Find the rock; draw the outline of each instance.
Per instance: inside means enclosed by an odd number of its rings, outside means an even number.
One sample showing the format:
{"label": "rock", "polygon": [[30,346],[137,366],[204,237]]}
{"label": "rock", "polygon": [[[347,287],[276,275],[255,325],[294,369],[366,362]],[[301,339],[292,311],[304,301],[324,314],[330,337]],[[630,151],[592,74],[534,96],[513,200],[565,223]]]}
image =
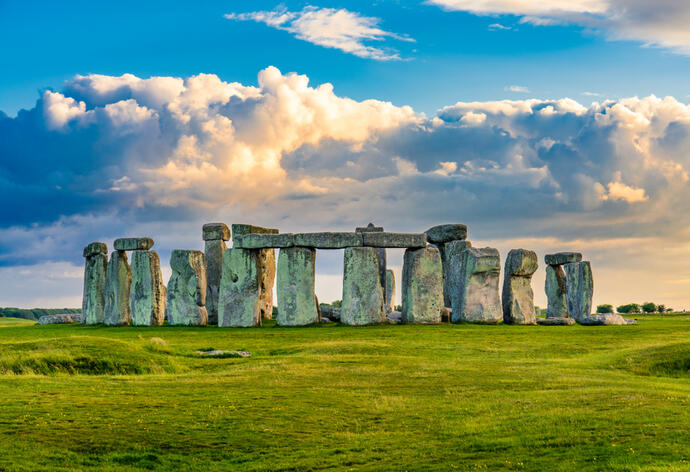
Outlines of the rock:
{"label": "rock", "polygon": [[449,279],[450,277],[452,313],[451,321],[456,323],[461,321],[475,323],[499,323],[503,317],[498,291],[500,267],[500,256],[497,250],[493,248],[465,248],[458,252],[462,246],[453,241],[446,244],[446,256],[450,264]]}
{"label": "rock", "polygon": [[279,252],[277,271],[278,325],[283,326],[301,326],[313,324],[320,322],[315,293],[315,263],[316,251],[310,248],[300,247],[281,248]]}
{"label": "rock", "polygon": [[218,301],[222,272],[222,265],[223,255],[227,249],[225,240],[221,239],[211,239],[205,241],[206,278],[207,284],[206,309],[208,317],[208,325],[218,325]]}
{"label": "rock", "polygon": [[402,323],[402,313],[397,311],[393,311],[393,312],[387,314],[386,317],[386,321],[389,323],[394,324],[398,324]]}
{"label": "rock", "polygon": [[547,296],[547,309],[546,318],[568,318],[570,315],[568,311],[566,300],[566,276],[562,266],[558,266],[546,265],[545,291]]}
{"label": "rock", "polygon": [[321,323],[328,323],[332,321],[329,318],[325,317],[322,316],[321,319]]}
{"label": "rock", "polygon": [[[452,263],[452,262],[447,261],[445,244],[441,243],[437,243],[436,246],[439,250],[442,262],[443,269],[444,291],[444,306],[451,306],[451,293],[452,289],[449,274],[449,269]],[[464,249],[471,246],[471,242],[466,240],[457,240],[449,242],[453,244],[453,253],[457,254]]]}
{"label": "rock", "polygon": [[552,326],[553,325],[575,325],[575,320],[571,318],[555,317],[551,318],[535,318],[538,325]]}
{"label": "rock", "polygon": [[272,248],[258,250],[260,290],[260,296],[259,307],[262,319],[272,319],[273,307],[273,291],[276,275],[276,269],[275,250]]}
{"label": "rock", "polygon": [[279,229],[265,228],[263,227],[245,224],[232,224],[232,231],[233,247],[238,247],[236,239],[240,238],[243,236],[251,234],[257,234],[268,235],[272,234],[276,235],[279,233]]}
{"label": "rock", "polygon": [[246,351],[238,351],[222,350],[215,349],[211,350],[199,350],[195,351],[198,355],[206,357],[231,358],[247,358],[251,357],[251,353]]}
{"label": "rock", "polygon": [[[344,252],[343,296],[340,322],[349,325],[364,325],[385,322],[385,315],[383,291],[380,281],[377,255],[375,249],[371,247],[363,247],[361,248],[346,248]],[[369,234],[386,234],[384,233],[361,233],[365,236]]]}
{"label": "rock", "polygon": [[261,234],[233,235],[233,247],[238,248],[252,249],[275,248],[288,248],[294,246],[294,235],[289,233],[285,233],[283,234]]}
{"label": "rock", "polygon": [[386,270],[386,289],[385,293],[386,303],[386,311],[391,313],[394,309],[394,302],[396,285],[395,284],[395,276],[393,270]]}
{"label": "rock", "polygon": [[362,247],[362,234],[354,232],[320,232],[316,233],[294,233],[294,246],[300,246],[321,249],[339,249],[349,247]]}
{"label": "rock", "polygon": [[364,246],[371,247],[396,248],[420,248],[426,246],[426,235],[422,233],[421,234],[403,233],[377,232],[363,232],[362,234]]}
{"label": "rock", "polygon": [[383,232],[385,228],[375,226],[374,224],[370,222],[366,227],[358,227],[354,230],[357,232]]}
{"label": "rock", "polygon": [[333,321],[339,321],[341,316],[341,308],[327,304],[320,304],[320,308],[322,315],[328,318]]}
{"label": "rock", "polygon": [[83,324],[96,324],[104,322],[105,299],[106,271],[108,261],[106,244],[101,243],[91,243],[84,249],[85,265],[83,293],[82,308],[82,315],[81,319]]}
{"label": "rock", "polygon": [[574,252],[560,252],[558,253],[545,255],[545,263],[548,265],[562,265],[567,263],[580,262],[582,259],[582,254]]}
{"label": "rock", "polygon": [[443,307],[441,310],[441,321],[445,323],[450,322],[452,310],[448,307]]}
{"label": "rock", "polygon": [[172,274],[167,286],[167,301],[165,313],[169,325],[205,326],[208,321],[208,315],[205,306],[207,288],[206,283],[206,268],[204,252],[194,250],[183,250],[177,249],[172,251],[170,263]]}
{"label": "rock", "polygon": [[[384,299],[387,299],[387,280],[386,276],[387,266],[387,253],[385,248],[378,248],[376,249],[379,268],[379,274],[382,288],[384,296]],[[373,223],[369,223],[367,227],[357,227],[355,231],[358,233],[371,232],[383,233],[384,228],[375,226]],[[387,307],[385,311],[389,311]]]}
{"label": "rock", "polygon": [[407,323],[432,324],[441,322],[441,311],[444,307],[443,298],[443,286],[442,265],[439,250],[433,246],[419,249],[406,249],[404,257],[402,284],[402,322]]}
{"label": "rock", "polygon": [[42,325],[47,324],[58,324],[77,323],[81,322],[81,314],[55,314],[51,315],[44,315],[39,318],[38,324]]}
{"label": "rock", "polygon": [[104,324],[111,326],[128,325],[131,319],[131,315],[129,299],[132,276],[125,251],[113,251],[107,266],[104,299]]}
{"label": "rock", "polygon": [[587,316],[577,321],[582,325],[622,325],[635,324],[638,322],[635,320],[624,319],[621,315],[608,313],[610,314],[599,314],[595,315]]}
{"label": "rock", "polygon": [[131,266],[132,280],[130,294],[131,324],[137,326],[159,326],[163,324],[165,316],[165,301],[159,257],[155,251],[135,250],[132,254],[132,261]]}
{"label": "rock", "polygon": [[513,249],[508,254],[505,265],[503,291],[502,296],[503,322],[510,324],[521,324],[532,325],[536,324],[536,317],[533,299],[533,292],[531,286],[531,279],[538,266],[536,253],[532,251],[523,249]]}
{"label": "rock", "polygon": [[258,251],[238,248],[232,248],[225,251],[223,258],[223,269],[219,294],[218,317],[218,326],[225,327],[251,327],[261,325],[260,296],[260,279],[259,256]]}
{"label": "rock", "polygon": [[570,314],[576,321],[580,322],[591,315],[591,309],[593,293],[593,280],[590,263],[587,261],[564,264],[566,279],[566,298],[568,310]]}
{"label": "rock", "polygon": [[230,230],[226,224],[222,223],[208,223],[203,225],[202,230],[202,240],[207,241],[217,240],[228,241],[231,236]]}
{"label": "rock", "polygon": [[467,237],[467,226],[463,224],[445,224],[432,227],[425,232],[428,241],[433,244],[441,244],[456,240],[465,240]]}
{"label": "rock", "polygon": [[119,238],[114,241],[114,249],[119,251],[142,250],[147,250],[152,248],[154,244],[154,240],[150,238],[145,237],[143,238]]}

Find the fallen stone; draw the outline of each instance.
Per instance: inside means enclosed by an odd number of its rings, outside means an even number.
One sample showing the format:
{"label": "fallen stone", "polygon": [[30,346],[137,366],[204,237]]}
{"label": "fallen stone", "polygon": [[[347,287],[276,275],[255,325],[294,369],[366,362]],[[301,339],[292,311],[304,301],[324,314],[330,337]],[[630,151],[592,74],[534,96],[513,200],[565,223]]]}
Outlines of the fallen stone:
{"label": "fallen stone", "polygon": [[281,248],[278,255],[277,276],[278,318],[276,323],[280,326],[302,326],[319,323],[319,315],[315,293],[315,263],[316,251],[310,248],[300,247]]}
{"label": "fallen stone", "polygon": [[271,248],[258,250],[260,290],[260,296],[259,307],[262,319],[272,319],[273,307],[273,291],[276,275],[276,269],[275,250]]}
{"label": "fallen stone", "polygon": [[104,322],[105,300],[106,271],[108,262],[106,245],[101,243],[91,243],[84,249],[85,261],[85,265],[81,319],[83,324],[96,324]]}
{"label": "fallen stone", "polygon": [[332,321],[327,317],[322,316],[321,319],[321,323],[328,323]]}
{"label": "fallen stone", "polygon": [[147,250],[152,248],[154,244],[154,240],[151,238],[145,238],[119,238],[114,241],[114,246],[115,250],[123,251],[140,250]]}
{"label": "fallen stone", "polygon": [[202,230],[202,238],[204,241],[219,240],[227,241],[231,238],[231,234],[230,230],[226,224],[222,223],[208,223],[203,225]]}
{"label": "fallen stone", "polygon": [[570,317],[566,300],[566,276],[563,267],[558,265],[557,266],[547,265],[546,268],[545,291],[547,296],[547,309],[546,318],[566,318]]}
{"label": "fallen stone", "polygon": [[233,247],[237,248],[252,249],[279,248],[288,248],[294,246],[294,235],[289,233],[285,233],[283,234],[261,234],[233,235]]}
{"label": "fallen stone", "polygon": [[167,286],[167,300],[165,315],[169,325],[205,326],[208,321],[208,315],[205,306],[207,289],[206,282],[206,268],[204,252],[195,250],[183,250],[177,249],[172,251],[170,263],[172,274]]}
{"label": "fallen stone", "polygon": [[575,320],[571,318],[555,317],[550,318],[535,318],[538,325],[552,326],[555,325],[575,325]]}
{"label": "fallen stone", "polygon": [[580,262],[582,259],[582,254],[574,252],[560,252],[558,253],[545,255],[545,263],[548,265],[562,265],[568,263]]}
{"label": "fallen stone", "polygon": [[218,317],[218,326],[225,327],[247,327],[260,326],[261,322],[260,299],[260,281],[258,251],[238,248],[232,248],[225,251],[223,258],[223,270],[219,294]]}
{"label": "fallen stone", "polygon": [[349,247],[358,247],[362,246],[362,234],[354,232],[320,232],[316,233],[294,233],[294,246],[309,247],[319,249],[339,249]]}
{"label": "fallen stone", "polygon": [[426,235],[422,233],[421,234],[405,233],[375,232],[363,232],[362,234],[364,246],[371,247],[396,248],[420,248],[426,246]]}
{"label": "fallen stone", "polygon": [[47,324],[58,324],[77,323],[81,322],[81,314],[55,314],[51,315],[44,315],[39,318],[38,324],[42,325]]}
{"label": "fallen stone", "polygon": [[465,240],[467,237],[467,226],[463,224],[444,224],[435,226],[425,231],[429,243],[436,244],[441,244],[456,240]]}
{"label": "fallen stone", "polygon": [[564,264],[566,276],[566,298],[568,310],[571,316],[578,322],[580,322],[591,315],[591,311],[593,292],[593,280],[590,263],[587,261]]}
{"label": "fallen stone", "polygon": [[100,242],[93,242],[86,246],[83,251],[83,257],[87,258],[96,255],[101,254],[107,256],[107,244]]}
{"label": "fallen stone", "polygon": [[403,267],[402,284],[402,322],[413,324],[432,324],[441,322],[441,311],[444,307],[443,298],[443,286],[442,265],[439,250],[433,246],[414,250],[410,249],[405,251]]}
{"label": "fallen stone", "polygon": [[207,282],[207,286],[206,307],[209,325],[218,325],[218,301],[222,272],[222,263],[223,255],[227,249],[225,240],[221,239],[211,239],[205,241],[206,278]]}
{"label": "fallen stone", "polygon": [[391,313],[394,309],[394,302],[396,285],[395,282],[395,276],[393,270],[386,270],[386,289],[385,293],[386,303],[386,311]]}
{"label": "fallen stone", "polygon": [[104,324],[110,326],[129,325],[131,318],[130,303],[129,299],[132,276],[126,253],[123,251],[113,251],[107,266],[105,288],[104,296],[105,300],[104,307]]}
{"label": "fallen stone", "polygon": [[453,241],[446,244],[446,256],[450,264],[449,279],[450,277],[452,311],[451,322],[487,323],[491,324],[500,322],[503,317],[502,308],[498,291],[500,267],[500,256],[497,250],[493,248],[466,248],[458,251],[462,246]]}
{"label": "fallen stone", "polygon": [[394,324],[398,324],[402,323],[402,313],[397,311],[393,311],[393,312],[387,314],[386,317],[386,321],[389,323]]}
{"label": "fallen stone", "polygon": [[233,358],[247,358],[251,357],[251,353],[246,351],[241,351],[219,350],[216,349],[212,350],[200,350],[194,351],[198,354],[205,357]]}
{"label": "fallen stone", "polygon": [[[371,247],[363,247],[361,248],[345,248],[344,255],[343,296],[340,322],[349,325],[364,325],[385,322],[384,296],[380,281],[377,255],[375,249]],[[361,233],[365,236],[369,234],[386,234],[384,233]]]}
{"label": "fallen stone", "polygon": [[597,325],[620,325],[637,324],[636,320],[627,319],[618,314],[607,314],[600,314],[588,316],[578,320],[578,324],[590,326]]}
{"label": "fallen stone", "polygon": [[533,291],[531,287],[531,279],[538,266],[536,253],[525,249],[513,249],[508,254],[505,265],[503,291],[502,296],[503,322],[510,324],[519,324],[532,325],[536,324],[536,317],[533,299]]}
{"label": "fallen stone", "polygon": [[132,254],[132,261],[131,265],[132,279],[130,294],[131,324],[137,326],[159,326],[163,324],[165,316],[165,309],[166,299],[164,293],[159,257],[155,251],[135,250]]}
{"label": "fallen stone", "polygon": [[322,315],[328,318],[333,321],[339,321],[341,316],[341,308],[327,304],[320,304],[320,308]]}

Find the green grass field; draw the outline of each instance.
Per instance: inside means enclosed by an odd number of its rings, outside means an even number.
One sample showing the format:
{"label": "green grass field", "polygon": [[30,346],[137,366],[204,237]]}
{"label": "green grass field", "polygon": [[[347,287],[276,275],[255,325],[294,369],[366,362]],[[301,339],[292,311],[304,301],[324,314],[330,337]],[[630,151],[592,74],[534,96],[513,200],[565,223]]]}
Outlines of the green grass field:
{"label": "green grass field", "polygon": [[[640,316],[639,325],[599,327],[484,326],[468,325],[347,327],[334,324],[298,329],[269,326],[253,329],[186,328],[111,328],[75,325],[38,325],[0,318],[0,471],[65,470],[246,470],[394,470],[671,471],[690,470],[690,316]],[[251,351],[252,358],[201,359],[194,351],[209,348]]]}

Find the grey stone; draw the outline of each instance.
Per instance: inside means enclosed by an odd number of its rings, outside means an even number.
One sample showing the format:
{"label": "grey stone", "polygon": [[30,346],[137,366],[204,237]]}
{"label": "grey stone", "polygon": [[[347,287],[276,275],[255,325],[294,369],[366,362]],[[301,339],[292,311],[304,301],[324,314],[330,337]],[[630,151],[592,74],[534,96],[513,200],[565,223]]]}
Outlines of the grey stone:
{"label": "grey stone", "polygon": [[358,227],[354,230],[357,232],[383,232],[385,228],[375,226],[374,224],[370,222],[366,227]]}
{"label": "grey stone", "polygon": [[443,285],[442,264],[439,250],[433,246],[419,249],[409,249],[405,251],[403,267],[402,284],[402,322],[409,323],[432,324],[441,322],[441,312],[444,307],[443,296]]}
{"label": "grey stone", "polygon": [[333,321],[339,321],[341,317],[341,308],[327,304],[320,304],[320,308],[322,315],[328,318]]}
{"label": "grey stone", "polygon": [[585,317],[579,320],[578,319],[578,324],[592,326],[593,325],[620,325],[637,324],[636,320],[625,319],[621,315],[617,314],[610,314],[598,314]]}
{"label": "grey stone", "polygon": [[449,273],[452,310],[451,321],[456,323],[461,321],[475,323],[498,323],[503,319],[502,308],[498,293],[500,266],[500,256],[497,250],[493,248],[467,248],[460,250],[463,246],[457,240],[446,244],[446,258],[450,262]]}
{"label": "grey stone", "polygon": [[183,250],[177,249],[172,251],[170,263],[172,273],[167,286],[167,300],[165,315],[169,325],[203,326],[207,324],[208,316],[205,306],[207,289],[206,282],[206,268],[204,252],[194,250]]}
{"label": "grey stone", "polygon": [[85,254],[89,254],[85,260],[85,265],[82,308],[82,323],[87,324],[96,324],[104,322],[105,297],[106,273],[108,260],[107,253],[102,252],[106,245],[102,243],[93,243],[86,247],[96,248],[97,250],[84,251]]}
{"label": "grey stone", "polygon": [[222,265],[223,255],[227,249],[225,240],[221,239],[205,240],[206,279],[207,283],[206,307],[209,325],[218,325],[218,301],[222,272]]}
{"label": "grey stone", "polygon": [[421,234],[407,233],[375,232],[363,232],[362,234],[364,246],[371,247],[396,248],[418,248],[426,246],[426,235],[422,233]]}
{"label": "grey stone", "polygon": [[538,266],[536,253],[532,251],[523,249],[513,249],[508,254],[505,265],[503,291],[502,296],[503,322],[510,324],[521,324],[532,325],[536,324],[536,317],[533,299],[533,291],[531,285],[531,279]]}
{"label": "grey stone", "polygon": [[274,234],[278,234],[280,230],[271,228],[266,228],[258,226],[246,224],[232,224],[232,232],[233,247],[238,247],[236,239],[237,239],[250,234],[261,234],[265,235]]}
{"label": "grey stone", "polygon": [[394,324],[398,324],[402,323],[402,313],[398,311],[394,311],[392,312],[387,314],[386,317],[386,321],[389,323]]}
{"label": "grey stone", "polygon": [[128,325],[131,319],[131,315],[129,299],[132,276],[126,253],[123,251],[113,251],[107,266],[105,287],[104,320],[104,324],[111,326]]}
{"label": "grey stone", "polygon": [[582,259],[582,254],[574,252],[560,252],[558,253],[545,255],[545,263],[548,265],[562,265],[567,263],[580,262]]}
{"label": "grey stone", "polygon": [[232,248],[225,251],[223,258],[223,270],[219,295],[218,318],[218,326],[225,327],[252,327],[261,325],[260,297],[261,293],[260,286],[260,276],[259,255],[258,251],[238,248]]}
{"label": "grey stone", "polygon": [[317,233],[294,233],[294,245],[319,249],[339,249],[349,247],[362,247],[362,234],[354,232],[319,232]]}
{"label": "grey stone", "polygon": [[[385,248],[377,248],[377,256],[379,267],[379,273],[384,296],[384,299],[387,299],[387,280],[386,276],[387,266],[387,253]],[[384,227],[379,227],[370,222],[366,227],[358,227],[354,230],[358,233],[371,232],[375,232],[380,233],[384,231]],[[386,309],[387,312],[391,310]]]}
{"label": "grey stone", "polygon": [[289,233],[285,233],[283,234],[261,234],[233,235],[233,247],[238,248],[253,249],[276,248],[288,248],[294,246],[294,235]]}
{"label": "grey stone", "polygon": [[547,297],[547,309],[546,318],[568,318],[570,315],[568,311],[566,300],[566,276],[563,267],[559,265],[555,266],[547,265],[546,268],[545,290]]}
{"label": "grey stone", "polygon": [[132,274],[132,280],[130,294],[131,324],[137,326],[159,326],[163,324],[165,316],[165,305],[166,301],[163,286],[159,256],[155,251],[135,250],[132,254],[131,270]]}
{"label": "grey stone", "polygon": [[247,351],[241,351],[221,350],[216,349],[212,350],[198,350],[194,352],[200,356],[207,357],[232,358],[247,358],[251,357],[251,353]]}
{"label": "grey stone", "polygon": [[465,240],[467,237],[467,226],[463,224],[444,224],[435,226],[425,231],[425,233],[429,242],[435,244],[441,244],[456,240]]}
{"label": "grey stone", "polygon": [[[378,262],[376,250],[370,246],[361,248],[345,248],[344,256],[343,296],[341,314],[341,323],[352,325],[363,325],[385,322],[385,302],[380,280]],[[386,234],[384,233],[362,233],[363,235],[372,234]]]}
{"label": "grey stone", "polygon": [[277,270],[278,326],[301,326],[319,323],[319,314],[315,292],[315,263],[316,251],[311,248],[299,247],[281,248],[279,252]]}
{"label": "grey stone", "polygon": [[556,317],[552,318],[535,318],[538,325],[552,326],[553,325],[575,325],[575,320],[571,318]]}
{"label": "grey stone", "polygon": [[51,315],[44,315],[39,318],[38,323],[39,325],[50,324],[60,324],[75,323],[81,322],[81,318],[82,318],[80,314],[55,314]]}
{"label": "grey stone", "polygon": [[107,244],[100,242],[92,242],[84,248],[83,253],[83,257],[87,258],[98,254],[107,255]]}
{"label": "grey stone", "polygon": [[394,308],[395,290],[396,288],[394,271],[390,270],[386,270],[386,289],[385,293],[386,301],[386,308],[387,312],[392,312]]}
{"label": "grey stone", "polygon": [[448,307],[443,307],[441,311],[441,321],[445,323],[450,322],[452,310]]}
{"label": "grey stone", "polygon": [[564,265],[566,276],[566,298],[568,310],[570,314],[576,321],[580,322],[591,315],[591,311],[593,292],[593,278],[589,261],[569,263]]}
{"label": "grey stone", "polygon": [[114,241],[114,249],[119,251],[142,250],[147,250],[152,248],[154,244],[154,240],[151,238],[144,237],[142,238],[119,238]]}
{"label": "grey stone", "polygon": [[258,250],[260,289],[260,301],[259,305],[262,319],[272,319],[273,305],[273,291],[276,275],[276,269],[275,250],[271,248]]}
{"label": "grey stone", "polygon": [[208,223],[203,225],[202,230],[202,238],[204,241],[219,240],[228,241],[231,236],[230,230],[226,224],[222,223]]}
{"label": "grey stone", "polygon": [[[450,296],[452,289],[450,282],[449,271],[451,263],[447,261],[446,254],[445,244],[441,243],[434,244],[439,250],[441,257],[443,268],[444,294],[444,305],[450,307],[451,305],[451,300]],[[466,240],[456,240],[452,241],[454,250],[456,253],[467,247],[471,247],[471,242]]]}

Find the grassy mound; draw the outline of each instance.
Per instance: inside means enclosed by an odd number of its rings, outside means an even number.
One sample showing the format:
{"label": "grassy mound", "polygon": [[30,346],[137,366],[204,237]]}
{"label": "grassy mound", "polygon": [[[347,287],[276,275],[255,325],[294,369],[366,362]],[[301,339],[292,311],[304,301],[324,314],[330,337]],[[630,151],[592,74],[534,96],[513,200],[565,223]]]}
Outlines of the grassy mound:
{"label": "grassy mound", "polygon": [[666,345],[652,347],[636,351],[625,356],[620,362],[619,366],[640,375],[673,377],[675,378],[690,377],[690,343],[682,343],[678,344]]}

